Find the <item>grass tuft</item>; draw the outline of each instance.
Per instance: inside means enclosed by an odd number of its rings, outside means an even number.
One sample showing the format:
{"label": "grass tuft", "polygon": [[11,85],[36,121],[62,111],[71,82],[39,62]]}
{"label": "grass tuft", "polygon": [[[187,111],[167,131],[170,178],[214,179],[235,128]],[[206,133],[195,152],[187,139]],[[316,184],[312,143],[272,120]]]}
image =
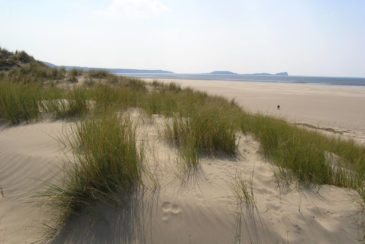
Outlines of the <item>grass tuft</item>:
{"label": "grass tuft", "polygon": [[237,175],[236,174],[232,187],[233,193],[238,205],[241,206],[246,206],[246,208],[250,209],[254,209],[256,206],[253,189],[253,179],[251,178],[250,182],[248,182],[241,177]]}
{"label": "grass tuft", "polygon": [[7,120],[12,124],[18,124],[24,121],[29,121],[38,117],[39,113],[38,101],[40,100],[41,92],[40,94],[41,89],[39,85],[35,84],[29,84],[25,85],[21,84],[17,84],[6,82],[0,82],[0,118],[3,118]]}
{"label": "grass tuft", "polygon": [[214,156],[235,156],[237,151],[236,134],[236,127],[230,116],[223,111],[223,110],[210,105],[206,105],[199,108],[195,111],[191,113],[190,117],[186,118],[179,115],[175,115],[172,120],[172,123],[166,123],[165,136],[169,142],[178,146],[182,157],[188,166],[196,168],[198,165],[199,155]]}
{"label": "grass tuft", "polygon": [[58,210],[61,215],[59,219],[59,225],[64,226],[66,222],[74,217],[99,203],[109,203],[122,204],[136,190],[141,180],[142,154],[138,152],[135,137],[135,129],[129,119],[121,119],[114,115],[109,115],[98,119],[93,119],[87,120],[77,123],[73,130],[74,138],[67,139],[67,143],[71,146],[74,151],[76,160],[67,172],[65,180],[61,186],[53,186],[42,196],[49,198],[51,205]]}
{"label": "grass tuft", "polygon": [[[257,138],[261,145],[262,152],[264,156],[280,167],[283,173],[285,169],[289,169],[302,184],[329,184],[344,187],[357,188],[361,186],[360,174],[364,172],[363,169],[365,162],[365,149],[353,142],[341,140],[337,138],[330,138],[316,132],[310,131],[296,127],[282,120],[260,115],[244,115],[242,122],[242,130],[247,133],[251,133]],[[329,157],[326,155],[334,155],[337,157]]]}

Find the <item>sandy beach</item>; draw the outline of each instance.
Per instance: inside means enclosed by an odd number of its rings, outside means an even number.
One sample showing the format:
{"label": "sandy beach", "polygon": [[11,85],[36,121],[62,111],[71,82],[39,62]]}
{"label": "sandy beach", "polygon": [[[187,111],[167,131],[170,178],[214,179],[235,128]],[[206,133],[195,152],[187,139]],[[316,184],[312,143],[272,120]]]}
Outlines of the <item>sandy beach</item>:
{"label": "sandy beach", "polygon": [[[235,159],[225,158],[202,158],[200,171],[188,182],[178,169],[179,157],[177,150],[169,145],[160,137],[162,128],[167,119],[158,115],[146,118],[139,111],[131,113],[133,120],[138,126],[138,141],[143,142],[146,156],[145,165],[154,176],[158,186],[152,184],[147,180],[146,190],[139,199],[143,207],[136,209],[135,219],[129,222],[124,219],[126,215],[125,210],[111,209],[106,206],[100,208],[96,215],[86,216],[74,225],[71,232],[60,243],[76,243],[97,242],[122,243],[127,239],[133,243],[348,243],[359,243],[363,237],[362,200],[356,191],[327,185],[312,189],[301,188],[296,185],[281,185],[276,176],[278,168],[265,160],[260,153],[260,144],[250,136],[240,135],[238,143],[239,156]],[[63,174],[63,167],[70,167],[64,157],[67,150],[56,140],[69,129],[72,123],[60,122],[41,122],[34,124],[27,124],[14,127],[1,127],[0,132],[0,184],[1,188],[0,203],[0,243],[32,243],[44,239],[45,224],[52,226],[54,213],[33,201],[33,196],[43,190],[46,184],[57,181]],[[253,112],[260,112],[288,119],[293,122],[308,123],[315,125],[343,130],[359,139],[364,131],[364,114],[360,113],[365,100],[365,88],[300,85],[201,81],[174,81],[174,82],[235,100],[246,109]],[[247,183],[252,194],[253,204],[249,205],[239,201],[234,193],[235,178]],[[276,110],[276,104],[281,104],[281,110]]]}
{"label": "sandy beach", "polygon": [[[340,86],[326,85],[273,83],[255,82],[220,81],[210,80],[167,80],[160,79],[159,81],[168,83],[172,82],[179,84],[183,87],[189,87],[206,92],[213,95],[219,95],[229,99],[233,99],[247,111],[257,113],[261,113],[286,119],[294,123],[304,123],[321,128],[325,131],[332,128],[340,134],[353,138],[360,142],[365,143],[365,87]],[[280,105],[280,110],[277,110],[277,105]],[[146,81],[151,81],[151,79],[146,79]]]}

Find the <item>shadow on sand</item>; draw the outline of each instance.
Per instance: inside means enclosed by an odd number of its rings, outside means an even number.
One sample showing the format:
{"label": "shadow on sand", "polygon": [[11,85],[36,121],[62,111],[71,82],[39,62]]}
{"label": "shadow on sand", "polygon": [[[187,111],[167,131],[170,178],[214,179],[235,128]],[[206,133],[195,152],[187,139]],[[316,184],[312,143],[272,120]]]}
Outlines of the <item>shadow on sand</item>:
{"label": "shadow on sand", "polygon": [[101,203],[86,209],[82,212],[71,217],[64,226],[64,227],[57,232],[51,243],[59,244],[64,243],[146,243],[145,235],[146,231],[149,227],[149,223],[150,213],[154,203],[158,199],[151,197],[146,197],[142,190],[125,197],[115,196],[110,201]]}

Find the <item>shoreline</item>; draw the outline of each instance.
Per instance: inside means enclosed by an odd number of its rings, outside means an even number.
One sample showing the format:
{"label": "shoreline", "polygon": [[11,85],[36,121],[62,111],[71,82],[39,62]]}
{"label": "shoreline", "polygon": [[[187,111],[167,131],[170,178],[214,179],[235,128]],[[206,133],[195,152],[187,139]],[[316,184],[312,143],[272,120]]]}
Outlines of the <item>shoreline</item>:
{"label": "shoreline", "polygon": [[[211,95],[218,95],[229,99],[233,99],[244,109],[249,112],[256,113],[260,113],[285,119],[294,124],[308,124],[313,127],[331,129],[342,132],[340,135],[346,138],[352,138],[361,143],[365,143],[365,116],[362,105],[365,104],[365,87],[353,86],[330,85],[314,84],[288,83],[256,82],[243,82],[220,80],[193,80],[171,79],[142,79],[148,82],[155,80],[165,83],[173,82],[182,86],[204,91]],[[277,105],[280,105],[280,110],[277,110]]]}
{"label": "shoreline", "polygon": [[219,81],[236,82],[241,82],[248,83],[246,82],[263,83],[286,84],[300,84],[334,86],[340,86],[361,87],[365,87],[365,77],[342,77],[320,76],[309,76],[293,75],[287,76],[267,75],[239,74],[233,75],[227,74],[181,74],[177,73],[169,74],[157,74],[135,73],[112,73],[119,76],[127,76],[142,79],[185,80]]}

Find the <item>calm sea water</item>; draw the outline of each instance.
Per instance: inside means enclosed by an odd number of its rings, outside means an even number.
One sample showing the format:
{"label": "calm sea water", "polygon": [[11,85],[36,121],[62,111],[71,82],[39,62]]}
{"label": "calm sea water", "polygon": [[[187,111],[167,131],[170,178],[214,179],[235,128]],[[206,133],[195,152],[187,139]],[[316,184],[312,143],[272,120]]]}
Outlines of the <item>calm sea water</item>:
{"label": "calm sea water", "polygon": [[284,83],[294,83],[315,84],[332,85],[355,86],[365,86],[365,78],[334,77],[320,77],[298,76],[286,76],[264,75],[233,75],[193,74],[140,74],[142,73],[136,74],[132,73],[126,74],[119,74],[117,75],[123,75],[136,77],[141,78],[164,79],[175,79],[198,80],[224,80],[245,82],[261,82]]}

